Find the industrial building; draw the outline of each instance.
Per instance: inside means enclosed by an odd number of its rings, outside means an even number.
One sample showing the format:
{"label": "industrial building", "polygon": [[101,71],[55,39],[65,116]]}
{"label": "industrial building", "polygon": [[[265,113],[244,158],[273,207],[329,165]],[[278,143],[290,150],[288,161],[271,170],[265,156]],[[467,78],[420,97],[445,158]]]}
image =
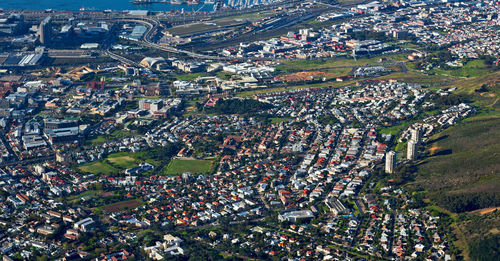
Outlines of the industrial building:
{"label": "industrial building", "polygon": [[339,215],[347,212],[347,209],[338,198],[332,197],[330,197],[325,200],[326,207],[327,206],[334,215]]}
{"label": "industrial building", "polygon": [[285,221],[296,222],[299,220],[310,219],[314,218],[314,215],[312,211],[310,210],[300,210],[296,211],[293,211],[282,213],[279,214],[278,219],[281,221]]}

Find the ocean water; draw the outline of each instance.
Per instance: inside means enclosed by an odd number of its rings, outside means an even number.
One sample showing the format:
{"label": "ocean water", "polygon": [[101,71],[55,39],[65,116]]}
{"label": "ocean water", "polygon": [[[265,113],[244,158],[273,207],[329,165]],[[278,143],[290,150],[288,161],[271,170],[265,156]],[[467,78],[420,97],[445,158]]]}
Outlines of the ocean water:
{"label": "ocean water", "polygon": [[164,11],[176,10],[181,11],[183,10],[187,12],[196,11],[213,11],[213,5],[209,4],[187,5],[188,4],[176,5],[172,5],[169,3],[158,3],[142,5],[136,5],[130,2],[130,0],[0,0],[0,8],[7,10],[43,10],[47,9],[62,10],[67,10],[71,11],[80,10],[81,8],[99,10],[115,10],[119,11],[124,10],[141,10]]}

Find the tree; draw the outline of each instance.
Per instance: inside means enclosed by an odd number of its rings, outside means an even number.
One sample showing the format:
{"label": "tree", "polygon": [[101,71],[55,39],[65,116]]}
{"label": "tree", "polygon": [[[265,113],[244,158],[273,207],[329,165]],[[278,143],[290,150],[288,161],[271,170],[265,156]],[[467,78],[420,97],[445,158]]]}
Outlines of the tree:
{"label": "tree", "polygon": [[229,114],[246,114],[253,113],[269,109],[273,107],[271,104],[257,101],[252,99],[225,99],[227,100],[218,101],[214,107],[210,108],[205,108],[206,111],[210,113]]}
{"label": "tree", "polygon": [[49,260],[47,255],[42,255],[44,256],[37,257],[36,260],[39,261],[45,261]]}

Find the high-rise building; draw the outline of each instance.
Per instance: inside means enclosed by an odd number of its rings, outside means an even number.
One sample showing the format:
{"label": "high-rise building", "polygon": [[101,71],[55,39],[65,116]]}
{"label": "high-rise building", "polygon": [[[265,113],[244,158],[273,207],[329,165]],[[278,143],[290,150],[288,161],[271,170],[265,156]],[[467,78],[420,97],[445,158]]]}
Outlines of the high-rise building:
{"label": "high-rise building", "polygon": [[411,140],[412,140],[417,144],[421,143],[420,142],[420,138],[421,132],[420,134],[420,130],[417,126],[417,128],[411,130]]}
{"label": "high-rise building", "polygon": [[408,143],[407,148],[407,159],[410,160],[415,160],[417,156],[417,144],[414,140],[410,140]]}
{"label": "high-rise building", "polygon": [[52,20],[50,16],[48,16],[42,21],[39,27],[39,34],[40,42],[41,44],[46,45],[50,44],[52,29]]}
{"label": "high-rise building", "polygon": [[386,173],[392,173],[394,172],[396,157],[396,153],[393,151],[391,151],[387,153],[386,152],[385,170]]}

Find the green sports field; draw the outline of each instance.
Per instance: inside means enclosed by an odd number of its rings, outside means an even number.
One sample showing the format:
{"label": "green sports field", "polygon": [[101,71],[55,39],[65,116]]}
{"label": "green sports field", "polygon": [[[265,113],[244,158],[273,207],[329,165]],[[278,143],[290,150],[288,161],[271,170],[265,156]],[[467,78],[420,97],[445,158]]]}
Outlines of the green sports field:
{"label": "green sports field", "polygon": [[179,175],[185,172],[190,172],[193,174],[206,174],[210,173],[214,170],[215,166],[215,162],[212,160],[207,160],[185,159],[173,159],[169,164],[164,171],[164,174],[169,175]]}

